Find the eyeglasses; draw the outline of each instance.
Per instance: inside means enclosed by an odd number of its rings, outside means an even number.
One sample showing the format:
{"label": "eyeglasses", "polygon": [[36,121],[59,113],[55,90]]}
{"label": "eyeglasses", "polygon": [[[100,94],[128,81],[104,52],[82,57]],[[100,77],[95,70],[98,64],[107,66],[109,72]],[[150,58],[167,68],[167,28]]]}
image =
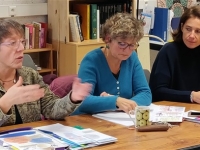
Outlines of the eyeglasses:
{"label": "eyeglasses", "polygon": [[118,47],[121,49],[126,49],[128,46],[130,50],[134,50],[138,48],[139,46],[139,44],[138,43],[134,44],[129,44],[125,42],[121,42],[117,41],[118,43]]}
{"label": "eyeglasses", "polygon": [[23,40],[18,40],[10,42],[8,42],[0,43],[0,45],[5,45],[11,47],[15,49],[18,49],[20,45],[20,42],[25,48],[26,44],[26,41],[28,40],[25,39]]}

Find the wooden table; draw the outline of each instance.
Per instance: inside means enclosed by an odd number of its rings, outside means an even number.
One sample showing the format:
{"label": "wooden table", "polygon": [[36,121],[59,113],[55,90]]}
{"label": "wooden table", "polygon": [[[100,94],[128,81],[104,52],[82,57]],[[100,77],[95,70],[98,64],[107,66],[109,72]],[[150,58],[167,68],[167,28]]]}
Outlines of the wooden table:
{"label": "wooden table", "polygon": [[[88,149],[91,150],[116,150],[114,149],[121,150],[172,150],[186,147],[200,144],[200,124],[189,122],[185,121],[178,126],[171,128],[167,131],[161,132],[138,132],[134,130],[131,130],[126,127],[93,117],[89,115],[82,115],[78,116],[71,116],[66,118],[66,121],[41,121],[37,122],[11,126],[3,127],[0,128],[0,131],[11,129],[24,126],[30,126],[34,127],[47,125],[55,123],[60,123],[69,126],[73,126],[78,125],[84,128],[90,128],[115,137],[119,139],[116,143],[99,146]],[[186,111],[192,109],[196,110],[200,110],[200,105],[196,104],[188,104],[184,103],[170,102],[163,101],[155,103],[156,104],[166,105],[173,106],[182,106],[186,107]]]}

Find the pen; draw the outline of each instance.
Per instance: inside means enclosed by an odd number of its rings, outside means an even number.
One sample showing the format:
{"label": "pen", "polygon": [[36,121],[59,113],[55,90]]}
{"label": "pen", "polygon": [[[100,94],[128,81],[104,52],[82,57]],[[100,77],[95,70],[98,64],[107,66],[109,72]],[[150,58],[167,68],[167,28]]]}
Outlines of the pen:
{"label": "pen", "polygon": [[23,128],[18,128],[10,130],[0,132],[0,135],[3,134],[14,132],[21,131],[32,130],[32,127],[21,127]]}
{"label": "pen", "polygon": [[35,131],[31,130],[33,131],[25,131],[13,132],[5,134],[0,136],[0,138],[8,138],[20,136],[29,135],[35,134]]}
{"label": "pen", "polygon": [[54,137],[55,138],[56,138],[68,144],[71,148],[82,147],[83,147],[83,146],[76,143],[67,139],[60,136],[50,131],[39,129],[37,130],[40,131],[44,133],[48,134]]}

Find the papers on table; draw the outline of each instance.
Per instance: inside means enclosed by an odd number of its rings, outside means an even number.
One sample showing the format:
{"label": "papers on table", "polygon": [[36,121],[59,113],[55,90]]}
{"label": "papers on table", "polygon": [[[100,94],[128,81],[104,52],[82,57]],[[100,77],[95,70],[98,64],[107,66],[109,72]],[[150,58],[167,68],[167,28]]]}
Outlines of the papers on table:
{"label": "papers on table", "polygon": [[158,121],[165,122],[182,122],[183,120],[183,116],[185,111],[185,107],[173,106],[169,106],[159,105],[151,104],[150,109],[153,110],[150,114],[151,120],[154,122],[160,122]]}
{"label": "papers on table", "polygon": [[117,138],[110,136],[106,134],[101,133],[95,130],[89,128],[83,129],[80,130],[72,127],[62,125],[57,123],[58,124],[49,125],[36,128],[37,129],[48,131],[54,131],[52,132],[58,135],[64,139],[66,139],[74,143],[75,143],[80,146],[75,147],[71,147],[71,149],[76,150],[90,147],[97,146],[103,144],[105,144],[115,142],[117,141]]}
{"label": "papers on table", "polygon": [[51,137],[40,132],[36,130],[32,129],[33,130],[22,131],[12,132],[0,135],[1,145],[2,146],[11,148],[15,147],[15,149],[24,150],[35,150],[38,144],[48,144],[52,145],[52,148],[62,150],[64,150],[69,147],[69,145],[60,141],[53,137]]}
{"label": "papers on table", "polygon": [[36,145],[40,143],[47,143],[52,145],[55,150],[64,150],[68,147],[70,147],[70,150],[76,150],[97,146],[102,144],[106,144],[114,142],[118,141],[117,140],[117,138],[108,135],[89,128],[80,130],[72,127],[62,125],[58,123],[56,124],[38,127],[31,130],[8,133],[1,135],[0,136],[1,146],[11,145],[21,150],[34,150],[36,149]]}
{"label": "papers on table", "polygon": [[[172,106],[168,106],[151,104],[149,107],[150,109],[150,121],[155,122],[182,122],[183,117],[185,109],[185,107]],[[130,116],[133,118],[132,120],[129,116],[129,115],[124,112],[112,111],[110,112],[104,112],[92,115],[97,118],[98,118],[112,122],[126,126],[129,126],[134,125],[133,120],[134,120],[135,116],[135,115]]]}
{"label": "papers on table", "polygon": [[200,112],[200,111],[192,110],[188,110],[190,111],[185,112],[183,118],[184,116],[184,120],[197,123],[200,123],[200,117],[199,116],[197,117],[189,117],[188,114],[190,112]]}
{"label": "papers on table", "polygon": [[[116,111],[117,112],[111,111],[113,112],[105,112],[92,115],[93,116],[97,118],[109,121],[114,123],[119,124],[126,126],[130,126],[134,125],[134,123],[132,119],[130,119],[129,115],[124,112],[120,112]],[[136,115],[131,115],[134,120],[135,116]]]}

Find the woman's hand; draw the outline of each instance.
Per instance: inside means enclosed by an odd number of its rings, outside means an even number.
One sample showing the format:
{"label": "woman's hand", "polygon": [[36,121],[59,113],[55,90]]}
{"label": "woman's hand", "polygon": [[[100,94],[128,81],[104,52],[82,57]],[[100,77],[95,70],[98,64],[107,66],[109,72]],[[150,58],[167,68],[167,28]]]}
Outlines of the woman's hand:
{"label": "woman's hand", "polygon": [[108,96],[113,96],[108,93],[104,91],[104,92],[101,93],[100,96],[105,96],[103,97]]}
{"label": "woman's hand", "polygon": [[191,95],[192,93],[192,101],[200,104],[200,91],[194,92],[196,91],[192,91]]}
{"label": "woman's hand", "polygon": [[[23,80],[21,76],[20,75],[19,79],[15,85],[14,85],[10,88],[8,90],[5,94],[0,100],[0,108],[6,112],[14,105],[17,104],[22,104],[27,102],[31,102],[37,100],[38,100],[44,96],[44,89],[39,87],[41,86],[36,84],[35,85],[31,85],[23,86]],[[5,103],[4,104],[4,105],[1,104]]]}
{"label": "woman's hand", "polygon": [[75,79],[72,85],[71,101],[74,102],[81,101],[85,99],[85,97],[86,97],[90,94],[92,87],[92,85],[88,83],[81,83],[81,80],[79,78],[75,78]]}
{"label": "woman's hand", "polygon": [[124,112],[129,113],[129,111],[134,110],[137,105],[137,103],[135,101],[127,99],[120,97],[118,97],[117,100],[116,105],[118,106],[119,110],[123,110]]}

